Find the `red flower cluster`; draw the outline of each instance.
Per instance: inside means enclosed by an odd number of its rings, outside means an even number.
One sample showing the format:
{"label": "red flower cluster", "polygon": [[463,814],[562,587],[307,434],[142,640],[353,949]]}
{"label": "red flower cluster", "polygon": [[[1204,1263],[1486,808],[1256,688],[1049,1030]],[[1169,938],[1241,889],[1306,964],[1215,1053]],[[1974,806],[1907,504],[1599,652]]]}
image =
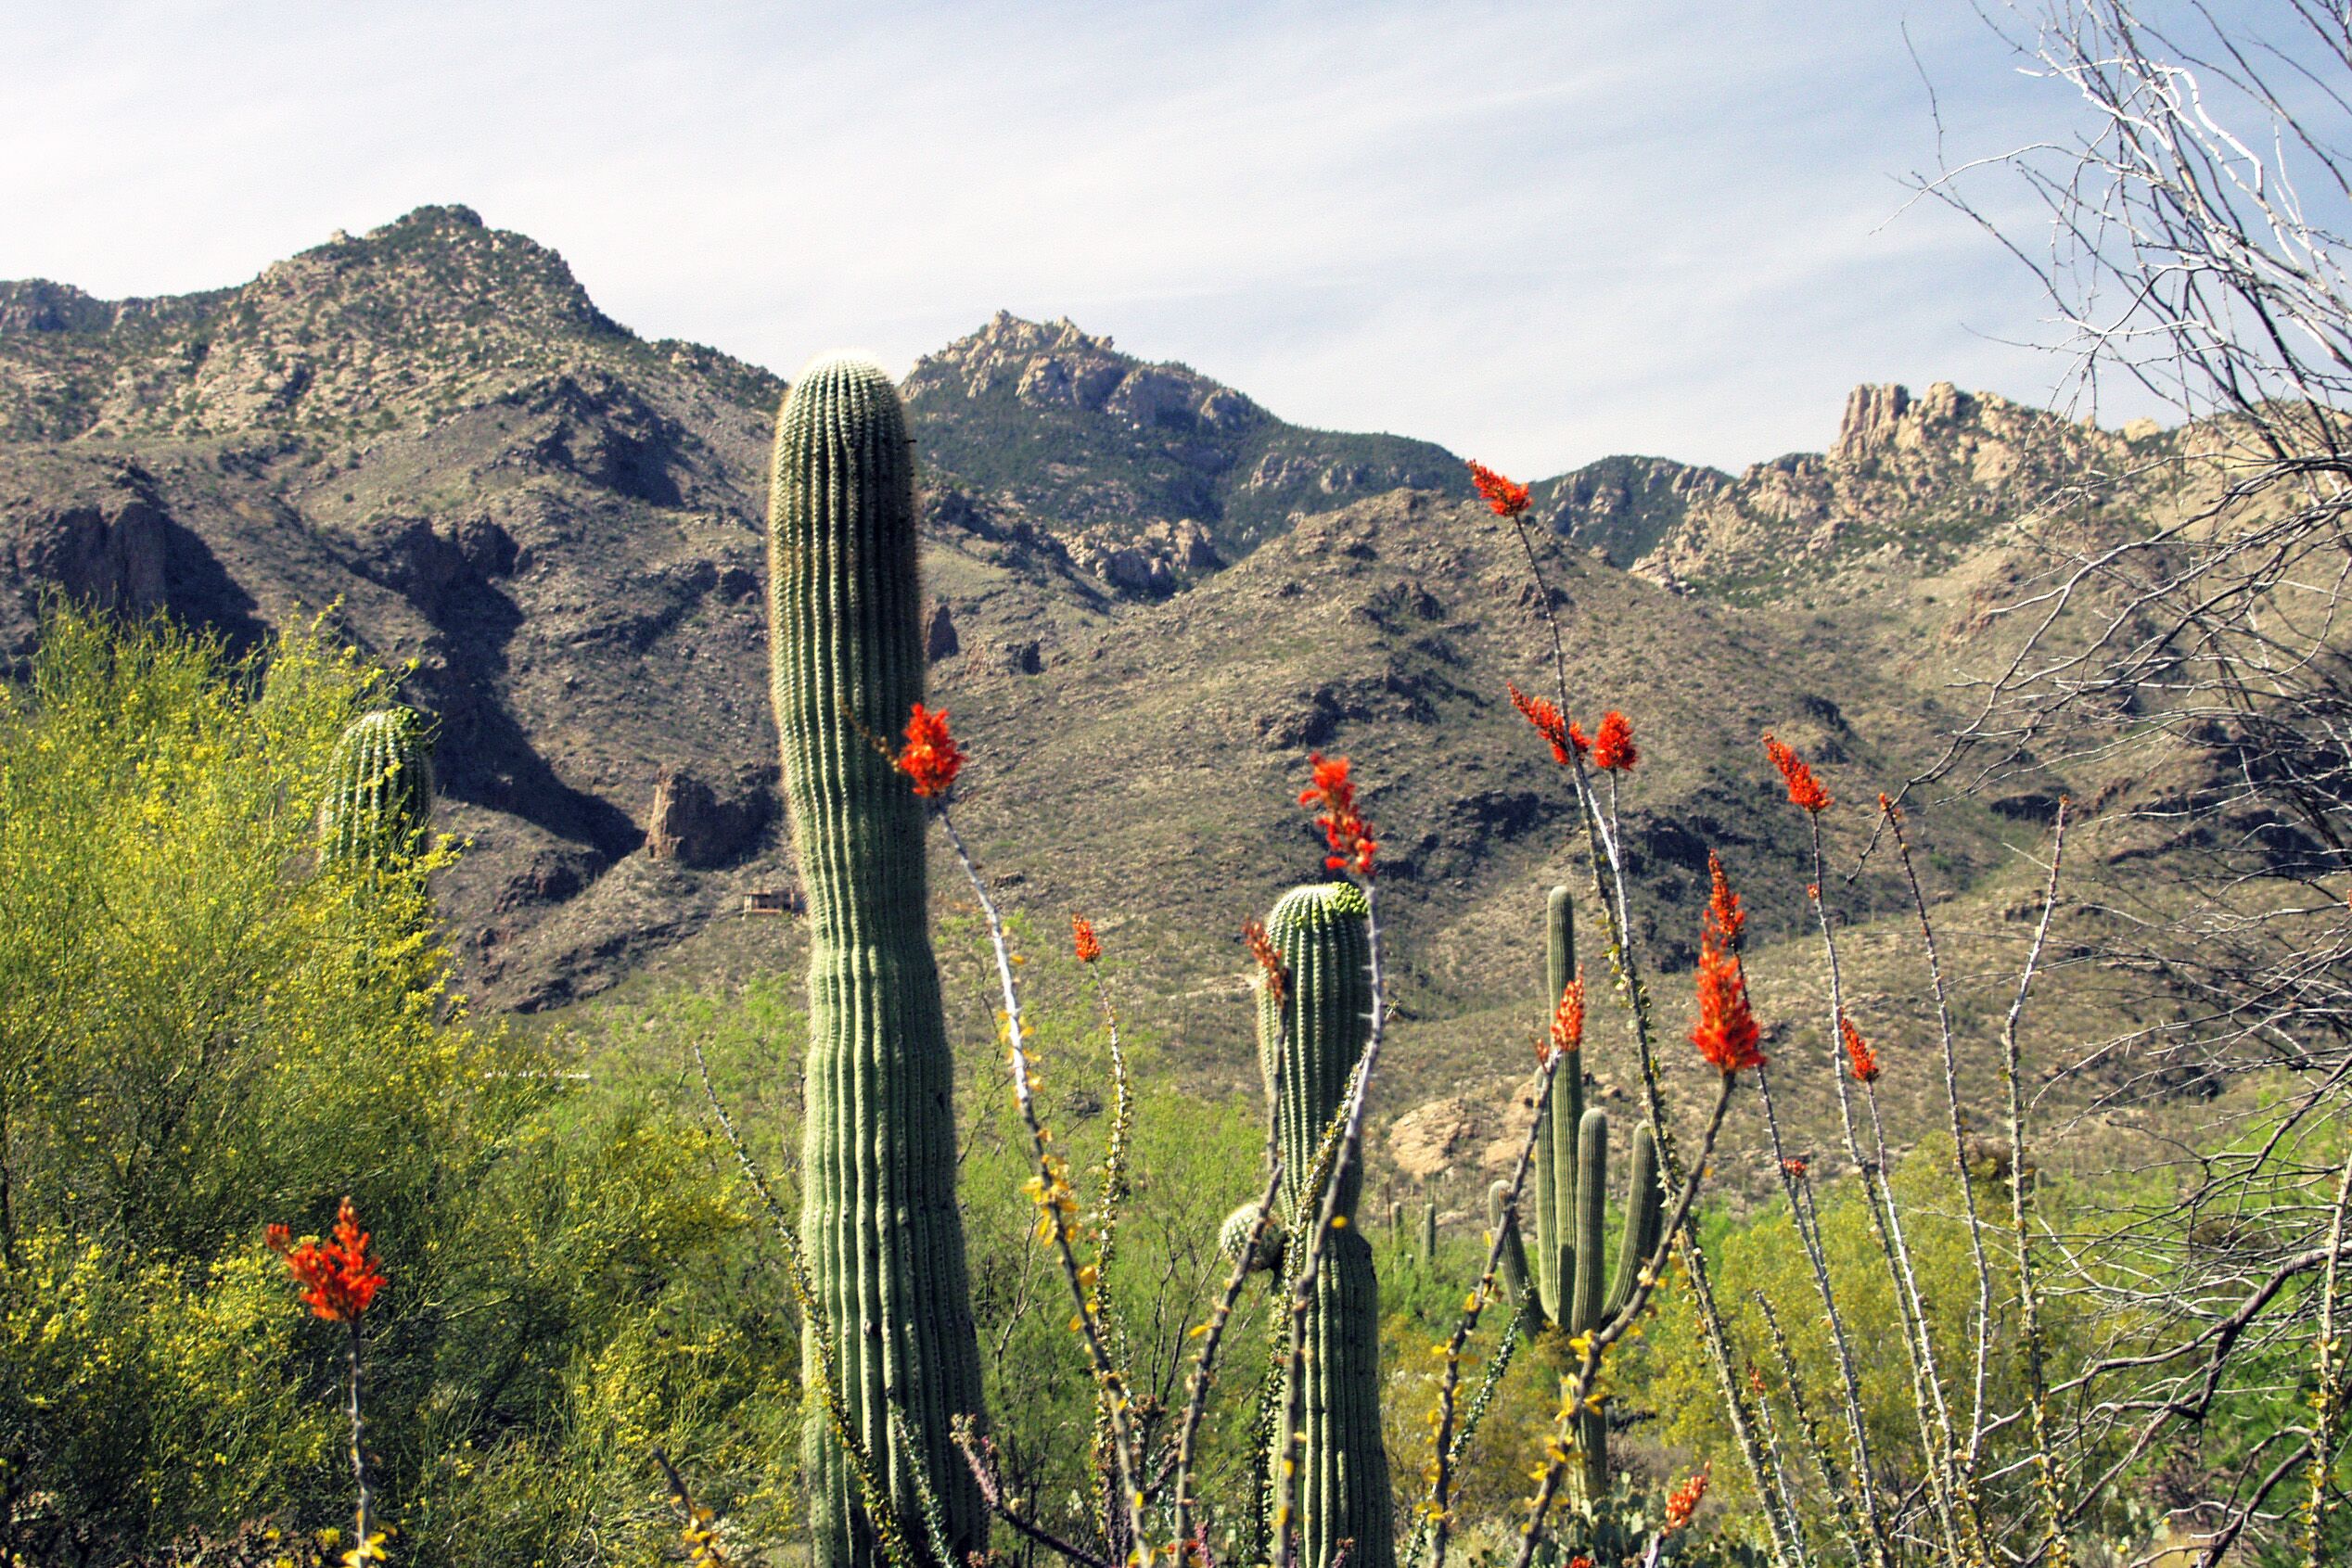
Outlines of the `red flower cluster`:
{"label": "red flower cluster", "polygon": [[1770,757],[1783,777],[1791,803],[1809,813],[1818,813],[1832,805],[1832,798],[1815,778],[1807,763],[1790,747],[1768,733],[1762,736],[1762,743]]}
{"label": "red flower cluster", "polygon": [[949,733],[947,710],[927,711],[920,701],[914,704],[905,730],[905,743],[893,760],[893,766],[911,779],[914,794],[924,798],[940,798],[947,794],[966,759],[966,755]]}
{"label": "red flower cluster", "polygon": [[1472,481],[1478,493],[1497,516],[1508,518],[1523,514],[1530,504],[1530,494],[1527,486],[1516,484],[1499,473],[1473,460],[1468,465]]}
{"label": "red flower cluster", "polygon": [[1753,1016],[1737,945],[1746,918],[1736,894],[1730,889],[1719,859],[1710,853],[1712,891],[1703,924],[1700,953],[1695,977],[1699,1016],[1690,1037],[1703,1057],[1726,1076],[1766,1064],[1760,1047],[1760,1031]]}
{"label": "red flower cluster", "polygon": [[1633,741],[1630,720],[1618,710],[1611,709],[1604,714],[1591,741],[1591,759],[1595,767],[1605,771],[1630,771],[1638,762],[1639,755]]}
{"label": "red flower cluster", "polygon": [[1703,924],[1703,945],[1710,937],[1726,949],[1737,950],[1744,929],[1745,916],[1738,895],[1731,889],[1719,856],[1711,849],[1709,853],[1710,897]]}
{"label": "red flower cluster", "polygon": [[1809,1166],[1808,1160],[1802,1156],[1791,1156],[1782,1160],[1782,1167],[1784,1174],[1793,1179],[1801,1179],[1806,1176]]}
{"label": "red flower cluster", "polygon": [[1579,1553],[1569,1559],[1566,1568],[1594,1568],[1593,1559],[1587,1555]]}
{"label": "red flower cluster", "polygon": [[1865,1084],[1873,1083],[1880,1077],[1882,1068],[1873,1050],[1864,1039],[1849,1018],[1841,1014],[1838,1021],[1841,1037],[1849,1060],[1849,1068],[1855,1081]]}
{"label": "red flower cluster", "polygon": [[1548,699],[1527,696],[1513,684],[1506,682],[1506,689],[1515,707],[1551,746],[1556,762],[1565,766],[1571,761],[1570,744],[1579,751],[1585,750],[1589,744],[1576,727],[1565,720],[1557,707]]}
{"label": "red flower cluster", "polygon": [[1350,871],[1369,878],[1373,873],[1376,845],[1369,823],[1361,816],[1355,801],[1356,787],[1349,776],[1349,761],[1347,758],[1325,759],[1321,753],[1310,754],[1314,781],[1297,797],[1300,806],[1322,806],[1324,811],[1314,820],[1324,831],[1331,852],[1325,861],[1328,871]]}
{"label": "red flower cluster", "polygon": [[1585,1023],[1586,991],[1585,980],[1580,970],[1564,988],[1551,1023],[1547,1043],[1539,1049],[1539,1063],[1548,1063],[1553,1055],[1579,1052]]}
{"label": "red flower cluster", "polygon": [[1102,950],[1094,930],[1090,922],[1082,916],[1073,913],[1070,917],[1075,954],[1081,963],[1092,964],[1101,957]]}
{"label": "red flower cluster", "polygon": [[316,1317],[328,1321],[357,1321],[386,1281],[367,1254],[369,1233],[358,1230],[355,1207],[348,1195],[341,1200],[332,1243],[323,1243],[308,1237],[296,1245],[288,1226],[275,1223],[265,1227],[265,1243],[284,1257],[295,1281],[303,1288],[303,1297]]}
{"label": "red flower cluster", "polygon": [[1670,1494],[1667,1503],[1661,1535],[1669,1536],[1686,1527],[1706,1492],[1708,1484],[1708,1471],[1704,1466]]}
{"label": "red flower cluster", "polygon": [[1265,977],[1265,983],[1278,1007],[1287,999],[1290,975],[1287,968],[1262,922],[1252,918],[1243,926],[1243,935],[1249,952]]}

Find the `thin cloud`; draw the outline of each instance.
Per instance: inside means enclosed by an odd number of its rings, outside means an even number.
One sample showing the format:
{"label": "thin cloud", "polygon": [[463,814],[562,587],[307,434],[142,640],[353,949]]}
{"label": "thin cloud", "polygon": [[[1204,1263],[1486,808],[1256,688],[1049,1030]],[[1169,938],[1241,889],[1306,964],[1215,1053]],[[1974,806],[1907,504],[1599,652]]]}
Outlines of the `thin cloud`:
{"label": "thin cloud", "polygon": [[[788,372],[820,345],[861,339],[901,368],[1003,308],[1073,318],[1144,357],[1185,360],[1303,424],[1418,434],[1533,476],[1627,449],[1732,465],[1827,441],[1847,386],[1860,379],[1947,377],[2039,399],[2058,367],[1997,338],[2032,335],[2039,311],[2026,279],[1971,228],[1929,207],[1904,214],[1898,174],[1933,160],[1935,131],[1894,11],[1867,0],[1773,9],[1668,7],[1624,19],[1521,6],[1280,6],[698,7],[659,20],[619,5],[336,8],[217,5],[97,16],[58,6],[29,22],[0,72],[0,201],[16,217],[0,247],[0,275],[53,275],[110,296],[235,283],[277,256],[429,201],[462,201],[561,250],[607,311],[648,335],[693,338]],[[2041,104],[1973,18],[1912,19],[1951,135],[1990,143]]]}

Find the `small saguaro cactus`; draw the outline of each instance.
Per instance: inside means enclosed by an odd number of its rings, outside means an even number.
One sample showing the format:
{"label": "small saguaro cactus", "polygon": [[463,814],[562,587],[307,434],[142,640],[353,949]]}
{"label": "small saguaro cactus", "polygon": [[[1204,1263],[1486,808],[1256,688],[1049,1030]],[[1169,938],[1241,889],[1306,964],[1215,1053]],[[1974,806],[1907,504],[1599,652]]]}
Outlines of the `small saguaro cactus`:
{"label": "small saguaro cactus", "polygon": [[[1297,1430],[1277,1434],[1273,1462],[1296,1462],[1296,1524],[1300,1568],[1332,1568],[1345,1548],[1349,1568],[1395,1568],[1395,1549],[1387,1464],[1381,1430],[1377,1284],[1370,1245],[1353,1222],[1361,1181],[1360,1166],[1341,1172],[1335,1229],[1328,1235],[1303,1330],[1306,1351]],[[1297,887],[1277,902],[1264,924],[1291,977],[1286,999],[1261,986],[1259,992],[1260,1051],[1282,1055],[1275,1131],[1284,1165],[1281,1212],[1312,1221],[1318,1156],[1370,1036],[1369,911],[1363,893],[1351,883]],[[1294,1223],[1290,1251],[1304,1253]],[[1294,1255],[1285,1276],[1304,1262]]]}
{"label": "small saguaro cactus", "polygon": [[1438,1207],[1437,1192],[1433,1185],[1425,1193],[1420,1230],[1420,1259],[1425,1268],[1433,1267],[1437,1257],[1438,1224]]}
{"label": "small saguaro cactus", "polygon": [[434,789],[430,755],[430,724],[424,715],[404,707],[369,712],[351,722],[329,757],[327,785],[319,810],[319,837],[323,857],[331,863],[356,869],[388,866],[415,852],[429,823]]}
{"label": "small saguaro cactus", "polygon": [[[955,1181],[957,1149],[951,1053],[927,925],[925,809],[877,741],[899,731],[926,690],[911,448],[900,395],[880,366],[854,357],[812,363],[785,401],[777,423],[769,510],[773,692],[793,843],[806,896],[811,959],[801,1236],[824,1323],[804,1330],[804,1382],[819,1378],[819,1332],[828,1328],[835,1353],[837,1414],[873,1460],[892,1513],[909,1530],[936,1511],[947,1539],[931,1541],[930,1558],[953,1564],[986,1549],[987,1519],[977,1482],[952,1442],[952,1418],[980,1413],[982,1388]],[[830,1414],[812,1399],[804,1435],[814,1568],[879,1568],[884,1551]]]}
{"label": "small saguaro cactus", "polygon": [[[1573,1335],[1587,1333],[1620,1308],[1633,1291],[1643,1261],[1655,1250],[1663,1227],[1663,1207],[1655,1136],[1646,1124],[1634,1131],[1625,1223],[1612,1277],[1605,1257],[1608,1118],[1604,1110],[1586,1109],[1580,1054],[1572,1051],[1554,1071],[1551,1096],[1536,1132],[1532,1221],[1503,1240],[1505,1281],[1515,1291],[1533,1290],[1538,1310],[1530,1316]],[[1573,908],[1568,889],[1555,886],[1546,901],[1546,1021],[1576,973]],[[1607,1490],[1605,1417],[1594,1410],[1579,1417],[1579,1446],[1585,1496],[1596,1499]],[[1503,1190],[1489,1194],[1493,1218],[1500,1223]]]}

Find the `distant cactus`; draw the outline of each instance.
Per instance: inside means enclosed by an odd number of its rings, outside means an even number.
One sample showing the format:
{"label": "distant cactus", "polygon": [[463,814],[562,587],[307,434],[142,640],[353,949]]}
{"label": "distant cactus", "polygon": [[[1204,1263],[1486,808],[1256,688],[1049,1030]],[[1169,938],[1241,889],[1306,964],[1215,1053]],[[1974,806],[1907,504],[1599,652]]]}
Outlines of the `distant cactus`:
{"label": "distant cactus", "polygon": [[1438,1223],[1438,1205],[1437,1192],[1433,1187],[1425,1192],[1420,1232],[1420,1259],[1425,1268],[1434,1265],[1437,1257]]}
{"label": "distant cactus", "polygon": [[387,867],[414,853],[429,824],[434,790],[430,754],[430,725],[425,716],[408,708],[396,708],[364,714],[346,729],[329,759],[327,786],[318,813],[321,851],[327,862],[353,869]]}
{"label": "distant cactus", "polygon": [[[774,705],[792,834],[808,907],[811,971],[801,1234],[836,1349],[839,1411],[887,1478],[891,1510],[905,1522],[935,1518],[947,1538],[930,1543],[937,1562],[958,1564],[987,1548],[986,1517],[977,1482],[951,1441],[952,1418],[980,1411],[982,1392],[955,1179],[957,1149],[951,1057],[928,927],[924,808],[876,740],[898,733],[926,688],[911,450],[901,399],[885,371],[865,360],[839,358],[812,363],[786,400],[777,422],[770,508],[771,628]],[[813,1401],[804,1437],[815,1568],[876,1568],[881,1555],[842,1447]]]}
{"label": "distant cactus", "polygon": [[[1583,1070],[1579,1055],[1572,1054],[1555,1070],[1550,1100],[1536,1133],[1532,1222],[1505,1239],[1504,1282],[1536,1290],[1540,1317],[1571,1335],[1587,1332],[1617,1310],[1631,1294],[1643,1259],[1655,1250],[1664,1222],[1655,1140],[1647,1125],[1635,1129],[1626,1221],[1613,1277],[1607,1272],[1604,1250],[1608,1118],[1604,1110],[1584,1108]],[[1554,886],[1546,902],[1546,1012],[1547,1019],[1576,972],[1573,908],[1567,888]],[[1589,1500],[1606,1493],[1606,1427],[1604,1414],[1591,1411],[1579,1419],[1580,1472]],[[1502,1191],[1490,1199],[1499,1224]],[[1520,1250],[1532,1232],[1532,1246]]]}
{"label": "distant cactus", "polygon": [[[1345,1548],[1349,1568],[1395,1568],[1388,1468],[1381,1431],[1377,1283],[1369,1244],[1353,1222],[1361,1183],[1360,1166],[1342,1171],[1336,1215],[1345,1222],[1328,1233],[1305,1325],[1305,1379],[1297,1439],[1284,1435],[1273,1452],[1296,1459],[1298,1560],[1303,1568],[1331,1568]],[[1352,883],[1297,887],[1275,904],[1265,926],[1292,978],[1286,1004],[1260,988],[1260,1050],[1282,1052],[1282,1100],[1274,1111],[1283,1164],[1282,1210],[1296,1217],[1315,1200],[1309,1184],[1325,1132],[1339,1111],[1368,1038],[1372,1005],[1367,903]]]}

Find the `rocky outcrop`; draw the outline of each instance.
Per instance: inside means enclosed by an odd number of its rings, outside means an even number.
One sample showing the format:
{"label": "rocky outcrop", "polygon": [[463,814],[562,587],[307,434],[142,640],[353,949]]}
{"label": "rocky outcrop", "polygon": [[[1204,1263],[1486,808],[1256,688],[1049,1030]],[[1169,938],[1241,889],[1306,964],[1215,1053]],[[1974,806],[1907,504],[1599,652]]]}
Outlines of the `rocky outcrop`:
{"label": "rocky outcrop", "polygon": [[149,474],[134,465],[42,465],[39,474],[0,464],[0,565],[5,565],[14,603],[0,614],[0,635],[12,654],[28,648],[40,598],[45,592],[58,591],[85,606],[137,617],[161,608],[167,602],[168,516]]}
{"label": "rocky outcrop", "polygon": [[748,770],[735,779],[724,796],[685,767],[665,766],[657,776],[646,830],[646,852],[656,860],[671,860],[692,869],[717,869],[739,860],[755,846],[772,816],[775,784],[773,770]]}

